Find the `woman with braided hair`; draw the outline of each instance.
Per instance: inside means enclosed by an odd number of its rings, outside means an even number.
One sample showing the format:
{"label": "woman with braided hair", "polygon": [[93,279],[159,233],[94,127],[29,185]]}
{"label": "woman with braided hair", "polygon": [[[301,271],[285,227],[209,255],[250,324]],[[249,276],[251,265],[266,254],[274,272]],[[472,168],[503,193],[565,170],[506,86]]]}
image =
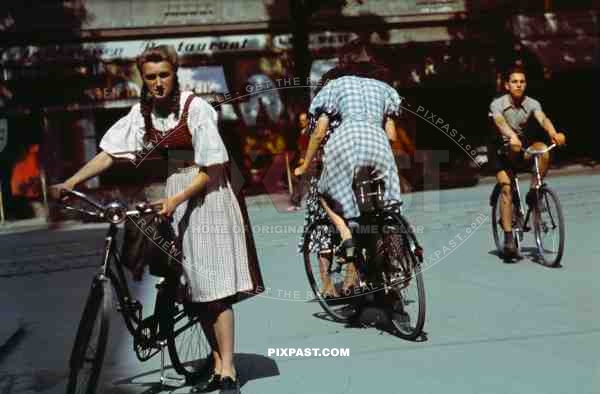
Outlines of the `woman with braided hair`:
{"label": "woman with braided hair", "polygon": [[137,59],[137,65],[144,82],[140,103],[133,106],[130,112],[111,127],[100,141],[101,152],[65,182],[53,187],[53,195],[58,196],[60,189],[70,189],[109,168],[117,158],[135,159],[142,152],[156,149],[169,151],[169,157],[178,156],[175,160],[169,159],[169,175],[166,182],[166,197],[162,201],[162,214],[173,218],[173,228],[182,241],[183,268],[190,288],[190,301],[200,305],[204,315],[203,327],[213,351],[214,367],[209,381],[196,386],[192,391],[204,391],[219,388],[226,393],[240,392],[233,361],[234,341],[234,318],[232,304],[240,300],[243,293],[252,294],[262,287],[262,281],[247,217],[230,184],[228,166],[229,158],[217,128],[217,113],[209,103],[189,92],[180,92],[177,77],[178,60],[174,47],[159,46],[144,51]]}

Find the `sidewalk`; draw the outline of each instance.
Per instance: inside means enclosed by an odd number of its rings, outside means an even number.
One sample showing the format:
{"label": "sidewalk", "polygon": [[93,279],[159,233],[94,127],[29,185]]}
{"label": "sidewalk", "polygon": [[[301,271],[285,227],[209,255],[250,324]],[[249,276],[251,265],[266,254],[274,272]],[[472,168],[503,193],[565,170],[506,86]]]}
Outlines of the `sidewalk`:
{"label": "sidewalk", "polygon": [[[568,164],[570,165],[565,165],[559,168],[550,168],[548,174],[548,179],[559,176],[582,175],[590,174],[595,173],[600,173],[600,164],[591,165],[575,164]],[[482,176],[479,181],[479,184],[483,184],[494,183],[496,182],[495,176],[491,175],[487,176]],[[519,174],[520,179],[530,179],[530,174],[525,173],[521,174]]]}
{"label": "sidewalk", "polygon": [[[74,220],[63,221],[58,223],[48,223],[45,217],[38,217],[34,218],[12,221],[7,221],[3,224],[0,224],[0,236],[8,234],[15,234],[33,231],[40,231],[53,229],[57,231],[70,231],[80,229],[103,228],[107,227],[107,223],[84,223],[80,221]],[[255,195],[246,197],[247,206],[249,211],[257,210],[270,205],[275,205],[279,211],[284,212],[289,204],[289,195],[283,191],[279,193],[270,195],[269,194]]]}
{"label": "sidewalk", "polygon": [[58,223],[48,223],[45,217],[38,217],[34,218],[14,221],[7,221],[3,224],[0,225],[0,236],[8,234],[16,234],[25,232],[36,231],[49,230],[53,228],[58,231],[75,230],[85,228],[102,228],[108,226],[104,223],[83,223],[79,221],[65,221]]}
{"label": "sidewalk", "polygon": [[[7,234],[13,234],[31,231],[49,230],[51,226],[43,216],[35,218],[13,221],[8,221],[0,225],[0,236]],[[264,207],[268,204],[273,204],[279,212],[285,212],[289,204],[289,196],[286,192],[282,192],[275,194],[268,194],[254,195],[246,197],[248,209],[250,211]],[[582,175],[600,172],[600,164],[591,165],[575,164],[571,164],[556,168],[551,168],[549,172],[549,177],[577,175]],[[75,230],[82,228],[102,228],[107,225],[104,223],[83,223],[80,221],[64,221],[58,224],[54,224],[56,230],[63,231]],[[479,177],[479,184],[490,184],[496,181],[493,175]],[[529,178],[529,174],[521,174],[520,178],[524,180]]]}

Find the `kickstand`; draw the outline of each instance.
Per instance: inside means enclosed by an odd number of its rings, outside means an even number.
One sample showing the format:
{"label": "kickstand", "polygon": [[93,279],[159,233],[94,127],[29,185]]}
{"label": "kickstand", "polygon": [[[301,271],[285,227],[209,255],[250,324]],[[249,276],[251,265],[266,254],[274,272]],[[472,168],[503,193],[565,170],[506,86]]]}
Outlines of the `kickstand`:
{"label": "kickstand", "polygon": [[165,372],[165,350],[167,343],[164,339],[158,342],[161,349],[161,355],[160,378],[160,382],[161,386],[166,387],[179,387],[185,384],[185,378],[178,376],[167,375]]}

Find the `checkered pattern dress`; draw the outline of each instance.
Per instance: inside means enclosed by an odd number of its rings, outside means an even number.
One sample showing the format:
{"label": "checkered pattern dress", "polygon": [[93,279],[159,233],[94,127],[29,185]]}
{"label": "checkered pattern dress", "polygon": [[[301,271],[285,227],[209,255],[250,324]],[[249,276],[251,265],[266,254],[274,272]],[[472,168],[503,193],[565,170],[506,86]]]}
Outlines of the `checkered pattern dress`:
{"label": "checkered pattern dress", "polygon": [[316,119],[322,114],[326,114],[335,124],[324,146],[323,169],[318,185],[318,192],[329,199],[333,209],[347,219],[359,217],[360,213],[352,187],[355,172],[363,168],[371,168],[373,176],[383,176],[386,187],[384,198],[389,202],[401,200],[399,178],[393,153],[383,126],[386,116],[396,116],[400,110],[401,99],[396,91],[388,85],[377,80],[352,76],[345,76],[329,82],[314,99],[309,109],[312,119]]}

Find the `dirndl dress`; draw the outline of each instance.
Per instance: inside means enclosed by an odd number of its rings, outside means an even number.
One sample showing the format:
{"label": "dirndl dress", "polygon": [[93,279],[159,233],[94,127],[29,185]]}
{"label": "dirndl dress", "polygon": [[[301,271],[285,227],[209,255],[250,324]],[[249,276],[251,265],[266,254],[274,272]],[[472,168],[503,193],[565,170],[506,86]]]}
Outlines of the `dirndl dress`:
{"label": "dirndl dress", "polygon": [[[264,290],[251,228],[243,197],[234,191],[230,179],[229,157],[217,128],[217,114],[210,104],[189,92],[182,92],[180,96],[180,111],[178,116],[172,113],[165,118],[153,113],[144,117],[138,104],[132,107],[131,111],[112,126],[101,140],[100,148],[114,157],[127,158],[134,162],[144,158],[143,152],[154,149],[189,149],[192,159],[184,166],[169,169],[170,174],[166,181],[166,196],[173,196],[187,188],[201,168],[209,174],[209,181],[198,195],[194,196],[177,207],[173,215],[173,225],[176,235],[181,238],[183,268],[189,291],[189,301],[203,303],[227,298],[232,302],[247,298]],[[147,129],[151,137],[149,145],[144,139]]]}

